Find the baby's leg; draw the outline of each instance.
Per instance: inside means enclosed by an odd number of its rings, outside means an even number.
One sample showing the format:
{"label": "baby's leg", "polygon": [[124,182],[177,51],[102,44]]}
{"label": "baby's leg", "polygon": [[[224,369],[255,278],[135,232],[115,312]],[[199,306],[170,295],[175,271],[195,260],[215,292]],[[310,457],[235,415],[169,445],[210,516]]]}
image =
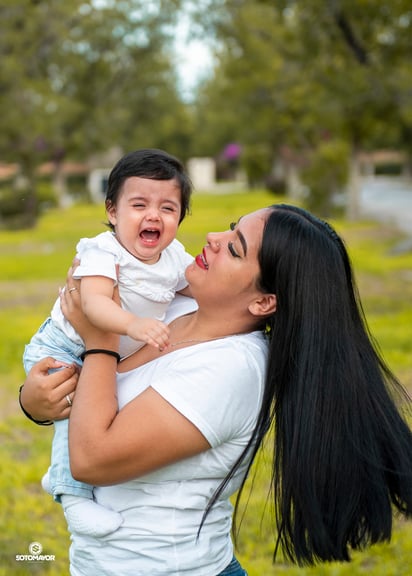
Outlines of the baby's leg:
{"label": "baby's leg", "polygon": [[52,451],[52,462],[49,475],[50,490],[56,500],[61,502],[68,525],[70,531],[97,537],[105,536],[118,529],[123,520],[122,516],[117,512],[100,505],[93,498],[93,486],[77,481],[72,477],[70,469],[68,447],[68,420],[55,421],[55,434]]}
{"label": "baby's leg", "polygon": [[[62,503],[65,514],[70,530],[94,536],[103,536],[116,530],[121,524],[123,520],[120,514],[104,507],[95,502],[93,498],[93,487],[84,483],[76,481],[71,474],[69,461],[68,442],[68,420],[54,422],[55,432],[52,447],[51,466],[43,478],[42,485],[54,498]],[[81,346],[71,341],[49,317],[42,325],[26,347],[24,352],[23,361],[26,372],[30,370],[34,363],[45,357],[50,356],[68,364],[76,363],[82,365],[79,356],[83,350]]]}
{"label": "baby's leg", "polygon": [[65,495],[61,495],[61,501],[65,516],[70,532],[74,532],[91,536],[98,537],[105,536],[117,530],[123,522],[122,516],[117,512],[103,506],[92,500],[77,496]]}

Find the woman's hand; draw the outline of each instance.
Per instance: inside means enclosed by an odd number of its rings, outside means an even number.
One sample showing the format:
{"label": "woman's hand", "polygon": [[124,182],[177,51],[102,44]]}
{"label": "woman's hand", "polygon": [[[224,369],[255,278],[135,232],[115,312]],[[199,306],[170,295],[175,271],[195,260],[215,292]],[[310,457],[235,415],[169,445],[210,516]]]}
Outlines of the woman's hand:
{"label": "woman's hand", "polygon": [[119,336],[101,330],[92,324],[82,310],[80,294],[81,288],[81,281],[73,278],[73,274],[76,268],[79,264],[79,260],[74,260],[67,274],[65,289],[61,291],[60,296],[61,308],[64,315],[84,341],[86,349],[97,348],[101,348],[113,350],[117,350],[119,343]]}
{"label": "woman's hand", "polygon": [[[20,401],[25,410],[34,420],[41,421],[51,421],[65,419],[70,415],[71,406],[78,380],[78,367],[75,365],[70,365],[57,361],[50,357],[46,357],[35,364],[28,374],[21,390]],[[54,370],[50,374],[49,370]]]}

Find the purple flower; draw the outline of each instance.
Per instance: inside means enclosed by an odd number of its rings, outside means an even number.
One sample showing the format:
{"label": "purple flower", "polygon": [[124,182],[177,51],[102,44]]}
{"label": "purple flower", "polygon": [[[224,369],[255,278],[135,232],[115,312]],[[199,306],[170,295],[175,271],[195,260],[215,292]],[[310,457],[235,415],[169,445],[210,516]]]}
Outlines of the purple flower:
{"label": "purple flower", "polygon": [[239,144],[235,143],[230,143],[228,144],[227,144],[223,151],[223,157],[227,160],[237,160],[240,155],[241,151],[241,147]]}

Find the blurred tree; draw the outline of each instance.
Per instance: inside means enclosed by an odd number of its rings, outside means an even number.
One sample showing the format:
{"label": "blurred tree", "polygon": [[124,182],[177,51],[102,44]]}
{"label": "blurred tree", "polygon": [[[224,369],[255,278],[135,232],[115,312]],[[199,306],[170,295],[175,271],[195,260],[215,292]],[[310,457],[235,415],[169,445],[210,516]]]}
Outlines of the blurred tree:
{"label": "blurred tree", "polygon": [[285,146],[303,151],[310,146],[314,132],[318,131],[317,110],[322,93],[318,86],[314,86],[307,74],[303,70],[299,56],[300,47],[299,40],[292,27],[278,11],[259,2],[242,0],[238,2],[225,2],[226,9],[220,15],[218,10],[214,11],[211,23],[217,36],[216,49],[216,67],[214,76],[200,88],[198,103],[198,134],[202,123],[204,127],[203,138],[199,143],[205,151],[222,148],[229,140],[242,142],[244,153],[243,158],[250,183],[254,185],[267,179],[275,159],[280,157]]}
{"label": "blurred tree", "polygon": [[[398,147],[412,152],[412,105],[410,59],[412,53],[411,8],[409,0],[397,0],[385,4],[377,0],[281,0],[274,2],[267,0],[205,0],[194,15],[215,38],[215,75],[201,89],[199,96],[198,120],[205,128],[201,144],[205,150],[221,148],[223,139],[240,141],[252,155],[254,145],[266,146],[274,157],[281,157],[285,148],[295,150],[293,162],[317,162],[317,167],[305,173],[311,175],[311,187],[316,186],[314,175],[318,173],[329,140],[348,143],[351,157],[356,158],[358,150],[382,147]],[[346,180],[349,174],[348,156],[344,154],[341,160],[346,166]],[[338,181],[342,184],[345,180],[340,169]],[[316,161],[316,150],[322,158]],[[324,182],[318,182],[324,191]],[[331,206],[329,200],[322,205]]]}
{"label": "blurred tree", "polygon": [[145,146],[173,147],[176,154],[186,149],[190,125],[185,116],[185,108],[178,96],[170,47],[172,26],[180,0],[158,0],[150,3],[140,0],[105,1],[81,0],[3,0],[0,7],[0,111],[0,159],[18,163],[21,173],[18,183],[24,190],[25,210],[32,225],[36,218],[36,168],[45,160],[53,161],[57,175],[65,157],[86,159],[90,154],[119,145],[127,149]]}
{"label": "blurred tree", "polygon": [[[412,53],[412,12],[409,0],[399,0],[389,3],[383,3],[376,0],[365,0],[361,3],[354,0],[330,0],[326,3],[319,0],[286,0],[283,4],[283,10],[289,11],[293,16],[303,47],[317,58],[312,69],[317,79],[324,84],[326,96],[335,100],[340,120],[334,131],[327,127],[334,136],[341,136],[350,144],[352,172],[357,180],[356,157],[360,150],[379,148],[398,148],[407,151],[411,158],[412,148],[412,86],[409,61]],[[349,217],[356,217],[358,201],[355,182],[349,182],[347,212]]]}

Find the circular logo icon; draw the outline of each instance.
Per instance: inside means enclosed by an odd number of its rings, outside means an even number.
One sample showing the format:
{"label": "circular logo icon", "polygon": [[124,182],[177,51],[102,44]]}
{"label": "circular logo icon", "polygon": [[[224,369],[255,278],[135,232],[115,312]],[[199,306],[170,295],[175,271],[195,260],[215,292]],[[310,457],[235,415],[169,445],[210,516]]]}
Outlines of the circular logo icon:
{"label": "circular logo icon", "polygon": [[43,547],[42,549],[42,545],[38,542],[31,542],[29,546],[29,550],[30,554],[37,555],[41,554]]}

